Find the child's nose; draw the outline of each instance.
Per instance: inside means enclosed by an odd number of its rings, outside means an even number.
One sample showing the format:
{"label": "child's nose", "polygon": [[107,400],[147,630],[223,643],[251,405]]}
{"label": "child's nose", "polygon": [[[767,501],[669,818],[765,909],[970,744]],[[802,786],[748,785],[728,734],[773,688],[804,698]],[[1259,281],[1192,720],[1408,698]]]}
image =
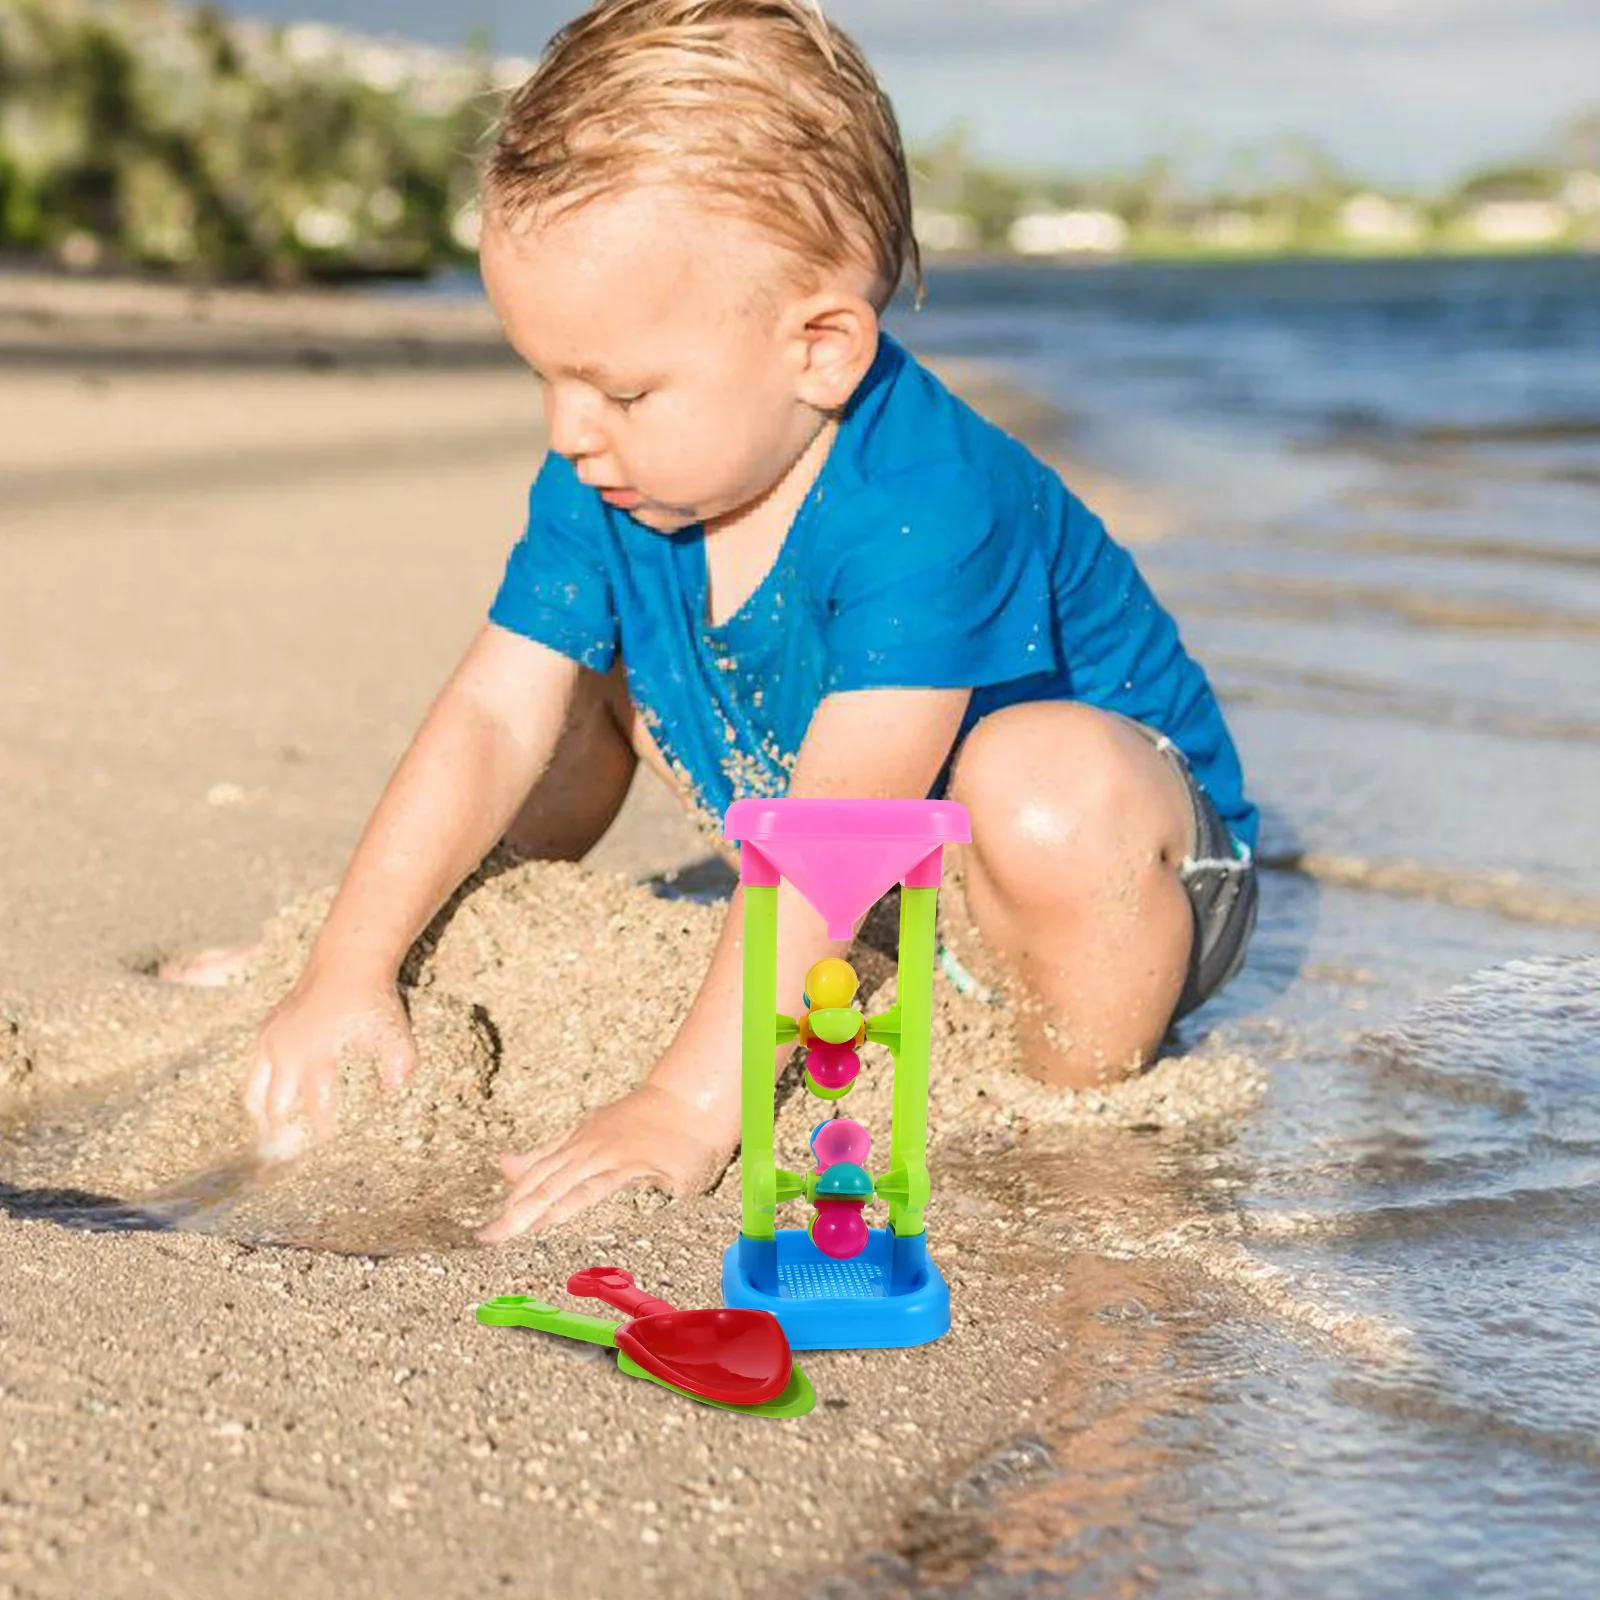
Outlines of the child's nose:
{"label": "child's nose", "polygon": [[558,399],[552,387],[547,387],[545,396],[547,425],[552,449],[569,460],[597,454],[604,450],[607,441],[598,421],[598,403],[595,398],[570,391]]}

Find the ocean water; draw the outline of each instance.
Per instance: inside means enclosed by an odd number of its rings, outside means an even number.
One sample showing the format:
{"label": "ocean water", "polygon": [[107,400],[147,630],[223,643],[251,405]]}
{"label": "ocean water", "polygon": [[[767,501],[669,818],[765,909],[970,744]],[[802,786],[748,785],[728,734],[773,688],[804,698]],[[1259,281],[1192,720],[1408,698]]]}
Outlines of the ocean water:
{"label": "ocean water", "polygon": [[[1262,1105],[1226,1133],[1115,1138],[1102,1150],[1017,1149],[994,1175],[1034,1205],[1040,1275],[1068,1285],[1040,1296],[1061,1326],[1061,1368],[1050,1398],[1012,1442],[909,1519],[897,1544],[820,1587],[819,1595],[1126,1596],[1589,1596],[1600,1589],[1600,258],[1482,262],[936,270],[927,307],[890,324],[920,353],[988,356],[1069,410],[1079,453],[1134,480],[1163,503],[1172,532],[1138,556],[1220,690],[1265,817],[1263,917],[1250,965],[1226,995],[1184,1025],[1186,1047],[1243,1050],[1269,1073]],[[1163,1253],[1105,1248],[1107,1218],[1176,1220]]]}

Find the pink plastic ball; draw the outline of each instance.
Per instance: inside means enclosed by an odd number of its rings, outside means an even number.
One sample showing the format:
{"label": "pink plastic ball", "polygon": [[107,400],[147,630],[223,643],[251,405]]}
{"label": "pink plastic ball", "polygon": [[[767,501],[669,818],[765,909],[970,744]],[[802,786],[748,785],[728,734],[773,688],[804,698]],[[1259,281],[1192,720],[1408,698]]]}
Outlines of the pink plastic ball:
{"label": "pink plastic ball", "polygon": [[853,1082],[860,1070],[860,1059],[855,1047],[849,1044],[831,1044],[825,1041],[813,1040],[810,1045],[806,1065],[811,1075],[820,1086],[828,1090],[840,1089]]}
{"label": "pink plastic ball", "polygon": [[859,1203],[831,1201],[820,1201],[809,1229],[810,1237],[819,1250],[832,1259],[847,1260],[861,1254],[868,1242],[868,1228]]}
{"label": "pink plastic ball", "polygon": [[837,1162],[850,1162],[865,1168],[872,1144],[871,1136],[862,1124],[847,1118],[838,1118],[827,1122],[818,1129],[812,1141],[818,1170],[823,1170]]}

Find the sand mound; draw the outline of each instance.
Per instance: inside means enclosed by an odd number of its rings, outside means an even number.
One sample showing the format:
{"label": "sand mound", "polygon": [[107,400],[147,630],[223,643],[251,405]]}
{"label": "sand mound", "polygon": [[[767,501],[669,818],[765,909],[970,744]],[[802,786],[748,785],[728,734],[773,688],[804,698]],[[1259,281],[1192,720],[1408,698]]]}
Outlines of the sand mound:
{"label": "sand mound", "polygon": [[[720,907],[660,898],[628,880],[569,865],[489,863],[446,908],[407,963],[404,988],[422,1064],[402,1093],[382,1093],[371,1061],[347,1057],[340,1074],[340,1137],[289,1163],[260,1167],[237,1098],[256,1024],[297,977],[328,905],[328,890],[290,905],[266,927],[262,954],[247,982],[220,991],[186,991],[131,977],[38,1027],[14,1019],[0,1034],[0,1108],[29,1115],[6,1174],[12,1183],[70,1189],[81,1205],[143,1206],[146,1216],[232,1236],[371,1252],[467,1243],[504,1194],[497,1157],[557,1135],[640,1081],[679,1025],[709,959],[722,916]],[[1055,1092],[1015,1072],[1009,1015],[937,983],[929,1144],[937,1154],[985,1156],[1010,1148],[1032,1128],[1166,1128],[1237,1116],[1261,1094],[1260,1075],[1233,1057],[1176,1058],[1116,1091]],[[837,1109],[865,1124],[875,1137],[874,1166],[887,1163],[892,1101],[887,1052],[868,1047],[862,1079]],[[776,1089],[779,1164],[804,1166],[812,1129],[830,1109],[803,1091],[797,1062]],[[868,1011],[893,1002],[892,902],[871,919],[857,961]],[[723,1210],[737,1191],[737,1166],[722,1178]],[[612,1202],[620,1216],[638,1216],[640,1196]]]}

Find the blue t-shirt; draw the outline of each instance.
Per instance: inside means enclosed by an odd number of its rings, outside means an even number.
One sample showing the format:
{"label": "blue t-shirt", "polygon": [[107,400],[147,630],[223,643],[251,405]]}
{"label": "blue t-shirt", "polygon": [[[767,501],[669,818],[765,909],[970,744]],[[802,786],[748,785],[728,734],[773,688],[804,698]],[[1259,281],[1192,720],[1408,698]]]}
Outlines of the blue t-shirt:
{"label": "blue t-shirt", "polygon": [[881,687],[971,688],[963,732],[1000,706],[1066,698],[1118,711],[1165,734],[1178,746],[1235,837],[1255,849],[1259,814],[1244,795],[1240,763],[1211,687],[1132,561],[1093,514],[1025,446],[971,409],[890,336],[881,333],[877,357],[846,409],[832,447],[769,572],[737,612],[717,627],[708,625],[704,531],[697,525],[670,535],[648,529],[580,483],[570,462],[551,451],[530,492],[527,529],[512,552],[489,618],[601,672],[623,658],[633,703],[712,829],[735,798],[784,795],[797,753],[819,701],[832,692]]}

